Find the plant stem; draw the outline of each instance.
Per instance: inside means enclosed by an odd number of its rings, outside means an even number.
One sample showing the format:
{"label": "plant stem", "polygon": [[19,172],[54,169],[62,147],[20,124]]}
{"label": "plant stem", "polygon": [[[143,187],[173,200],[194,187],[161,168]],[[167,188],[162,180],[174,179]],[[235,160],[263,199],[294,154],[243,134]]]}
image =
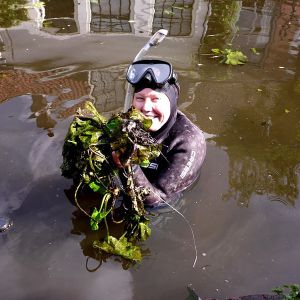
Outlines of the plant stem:
{"label": "plant stem", "polygon": [[90,215],[80,206],[77,198],[77,194],[83,182],[83,180],[81,180],[76,189],[74,195],[74,199],[77,206],[84,214],[91,218],[91,215]]}

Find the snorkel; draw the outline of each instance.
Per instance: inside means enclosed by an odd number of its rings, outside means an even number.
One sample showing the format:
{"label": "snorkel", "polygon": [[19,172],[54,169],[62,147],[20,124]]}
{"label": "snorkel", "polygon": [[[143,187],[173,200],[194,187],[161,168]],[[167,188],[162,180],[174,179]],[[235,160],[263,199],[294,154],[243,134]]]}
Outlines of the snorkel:
{"label": "snorkel", "polygon": [[[134,62],[135,62],[142,59],[149,50],[150,48],[154,46],[158,46],[164,39],[168,33],[168,31],[164,29],[160,29],[154,34],[144,46],[138,53],[135,57],[133,61]],[[127,83],[127,87],[123,111],[126,113],[131,106],[133,95],[134,90],[133,86],[129,83]]]}

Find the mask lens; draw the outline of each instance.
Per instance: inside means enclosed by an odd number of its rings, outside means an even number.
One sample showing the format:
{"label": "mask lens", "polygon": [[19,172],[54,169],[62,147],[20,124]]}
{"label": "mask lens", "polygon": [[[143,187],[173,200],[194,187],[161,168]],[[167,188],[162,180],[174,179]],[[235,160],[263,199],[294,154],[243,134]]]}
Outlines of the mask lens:
{"label": "mask lens", "polygon": [[141,80],[149,73],[156,84],[162,84],[166,83],[168,79],[170,79],[172,72],[172,70],[171,65],[165,62],[158,61],[139,61],[134,63],[129,67],[129,68],[127,72],[127,79],[132,85],[136,84]]}
{"label": "mask lens", "polygon": [[171,69],[169,65],[168,64],[164,64],[160,63],[161,64],[153,64],[151,67],[151,69],[155,78],[154,78],[157,84],[164,84],[170,77],[171,73]]}
{"label": "mask lens", "polygon": [[132,64],[129,68],[127,72],[127,79],[131,84],[135,84],[141,80],[144,75],[145,75],[146,71],[149,67],[148,65],[140,64]]}

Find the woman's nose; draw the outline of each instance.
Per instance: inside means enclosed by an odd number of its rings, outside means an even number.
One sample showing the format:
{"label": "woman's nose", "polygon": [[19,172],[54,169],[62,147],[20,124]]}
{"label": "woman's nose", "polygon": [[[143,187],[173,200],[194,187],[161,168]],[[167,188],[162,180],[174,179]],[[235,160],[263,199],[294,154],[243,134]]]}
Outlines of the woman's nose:
{"label": "woman's nose", "polygon": [[143,111],[147,112],[152,111],[152,102],[150,98],[146,98],[143,104]]}

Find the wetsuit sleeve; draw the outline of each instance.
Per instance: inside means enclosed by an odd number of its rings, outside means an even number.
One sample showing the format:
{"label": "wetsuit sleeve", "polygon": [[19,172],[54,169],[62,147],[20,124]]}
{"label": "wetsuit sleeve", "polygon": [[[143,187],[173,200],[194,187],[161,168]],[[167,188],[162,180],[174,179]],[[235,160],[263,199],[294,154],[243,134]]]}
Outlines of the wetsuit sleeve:
{"label": "wetsuit sleeve", "polygon": [[184,132],[178,137],[175,139],[170,151],[166,154],[167,163],[163,169],[161,169],[156,178],[150,182],[144,173],[141,167],[135,167],[134,178],[136,185],[150,188],[150,195],[145,198],[145,205],[152,207],[162,204],[164,201],[169,202],[179,197],[180,197],[182,191],[191,185],[198,177],[206,152],[206,145],[203,133],[197,128],[193,128],[192,130],[188,130]]}

